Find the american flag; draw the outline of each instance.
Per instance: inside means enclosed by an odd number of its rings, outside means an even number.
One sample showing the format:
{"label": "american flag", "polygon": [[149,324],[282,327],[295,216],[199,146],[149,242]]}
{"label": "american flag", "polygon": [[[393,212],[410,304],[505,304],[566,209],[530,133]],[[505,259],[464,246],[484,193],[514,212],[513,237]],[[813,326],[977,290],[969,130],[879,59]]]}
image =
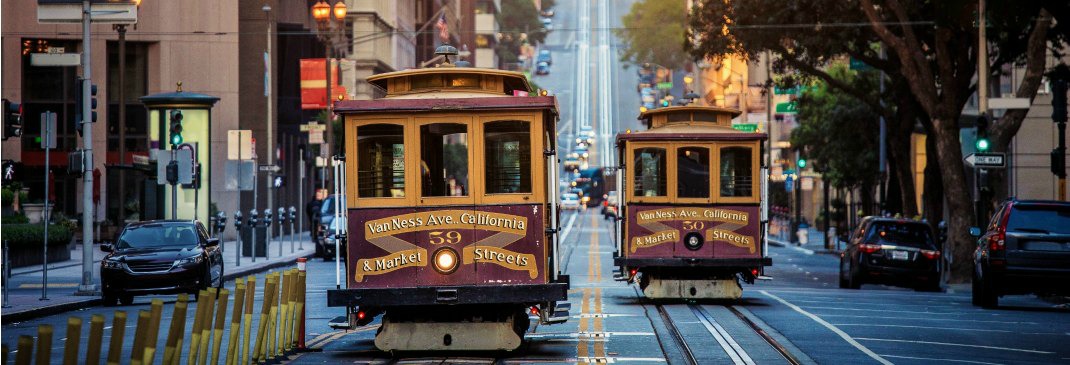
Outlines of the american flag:
{"label": "american flag", "polygon": [[449,27],[446,21],[445,15],[443,12],[440,16],[436,24],[436,28],[439,32],[439,36],[442,42],[449,42],[450,39],[449,34]]}

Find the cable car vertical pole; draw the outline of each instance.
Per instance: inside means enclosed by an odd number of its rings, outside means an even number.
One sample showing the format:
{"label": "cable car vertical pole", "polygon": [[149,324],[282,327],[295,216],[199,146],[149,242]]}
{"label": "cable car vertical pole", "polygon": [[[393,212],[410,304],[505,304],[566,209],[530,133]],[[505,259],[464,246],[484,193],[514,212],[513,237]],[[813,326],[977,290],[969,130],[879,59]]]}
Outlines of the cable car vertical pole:
{"label": "cable car vertical pole", "polygon": [[335,199],[333,199],[335,217],[333,223],[335,236],[335,259],[336,289],[340,289],[340,259],[339,230],[340,220],[339,209],[340,203],[339,186],[339,169],[338,156],[336,155],[332,157],[333,172],[333,184],[336,190],[335,193]]}
{"label": "cable car vertical pole", "polygon": [[626,161],[619,155],[617,161],[618,161],[616,181],[617,197],[616,206],[616,212],[614,216],[614,227],[615,233],[617,254],[622,256],[623,252],[622,244],[623,240],[621,225],[622,220],[621,217],[624,199],[624,176],[625,166],[621,162]]}
{"label": "cable car vertical pole", "polygon": [[550,231],[553,232],[552,242],[553,248],[553,259],[552,274],[555,281],[559,278],[559,247],[560,235],[558,218],[557,195],[558,186],[557,177],[557,171],[558,167],[557,163],[556,152],[553,148],[545,151],[548,174],[547,175],[547,183],[549,204],[549,211],[546,213],[550,215]]}

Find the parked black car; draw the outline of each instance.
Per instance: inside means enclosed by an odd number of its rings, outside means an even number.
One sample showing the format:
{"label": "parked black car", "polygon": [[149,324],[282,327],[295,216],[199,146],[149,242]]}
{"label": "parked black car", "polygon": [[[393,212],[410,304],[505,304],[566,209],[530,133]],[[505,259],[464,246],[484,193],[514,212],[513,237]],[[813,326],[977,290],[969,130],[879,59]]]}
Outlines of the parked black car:
{"label": "parked black car", "polygon": [[1039,294],[1070,295],[1070,203],[1058,201],[1008,200],[1001,205],[984,230],[976,227],[970,230],[972,234],[979,237],[974,256],[975,267],[972,284],[972,301],[974,305],[985,307],[997,307],[999,296],[1021,294]]}
{"label": "parked black car", "polygon": [[[325,261],[333,261],[335,257],[335,228],[334,224],[335,216],[335,200],[340,198],[338,195],[330,195],[322,203],[319,213],[319,221],[320,223],[315,240],[316,247],[316,256],[320,257]],[[346,241],[342,240],[338,245],[341,258],[345,262],[346,245]]]}
{"label": "parked black car", "polygon": [[100,249],[110,253],[102,259],[100,272],[103,288],[103,298],[105,305],[114,305],[120,301],[125,305],[131,303],[135,295],[181,293],[195,293],[205,288],[222,286],[224,265],[217,238],[211,238],[203,225],[196,221],[168,220],[157,220],[129,224],[122,230],[113,244],[103,244]]}
{"label": "parked black car", "polygon": [[924,222],[902,219],[875,217],[865,217],[852,234],[847,247],[841,255],[839,285],[842,288],[858,289],[863,283],[874,283],[909,287],[926,291],[940,291],[940,268],[939,261],[941,254],[934,240],[930,227]]}

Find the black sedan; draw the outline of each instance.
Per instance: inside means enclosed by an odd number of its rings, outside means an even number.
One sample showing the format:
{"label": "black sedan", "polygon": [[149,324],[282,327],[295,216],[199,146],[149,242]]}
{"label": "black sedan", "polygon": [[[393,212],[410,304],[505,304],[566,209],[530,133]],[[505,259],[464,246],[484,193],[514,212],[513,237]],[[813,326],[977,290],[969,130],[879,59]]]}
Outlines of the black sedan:
{"label": "black sedan", "polygon": [[223,280],[223,261],[217,238],[210,238],[206,229],[199,221],[158,220],[129,224],[120,233],[114,244],[103,244],[100,249],[108,253],[101,262],[101,277],[103,288],[103,298],[105,305],[114,305],[120,301],[125,305],[130,304],[135,295],[182,293],[195,293],[209,287],[221,287]]}
{"label": "black sedan", "polygon": [[839,286],[843,288],[857,289],[864,283],[874,283],[910,287],[923,291],[940,291],[940,261],[941,253],[934,242],[931,228],[924,222],[892,218],[866,217],[852,234],[848,246],[841,255]]}

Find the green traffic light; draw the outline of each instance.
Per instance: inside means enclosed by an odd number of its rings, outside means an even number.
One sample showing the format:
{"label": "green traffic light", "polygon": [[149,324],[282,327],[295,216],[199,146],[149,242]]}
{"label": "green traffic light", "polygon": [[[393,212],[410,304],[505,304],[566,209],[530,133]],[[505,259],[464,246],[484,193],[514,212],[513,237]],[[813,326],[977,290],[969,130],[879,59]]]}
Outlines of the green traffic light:
{"label": "green traffic light", "polygon": [[183,143],[183,139],[181,135],[179,134],[175,134],[171,136],[171,144],[176,145],[182,144]]}
{"label": "green traffic light", "polygon": [[797,164],[798,168],[800,168],[801,169],[806,167],[807,163],[808,162],[804,159],[798,159]]}
{"label": "green traffic light", "polygon": [[990,146],[989,140],[986,138],[981,138],[976,141],[976,149],[981,152],[985,152],[985,151],[989,150]]}

